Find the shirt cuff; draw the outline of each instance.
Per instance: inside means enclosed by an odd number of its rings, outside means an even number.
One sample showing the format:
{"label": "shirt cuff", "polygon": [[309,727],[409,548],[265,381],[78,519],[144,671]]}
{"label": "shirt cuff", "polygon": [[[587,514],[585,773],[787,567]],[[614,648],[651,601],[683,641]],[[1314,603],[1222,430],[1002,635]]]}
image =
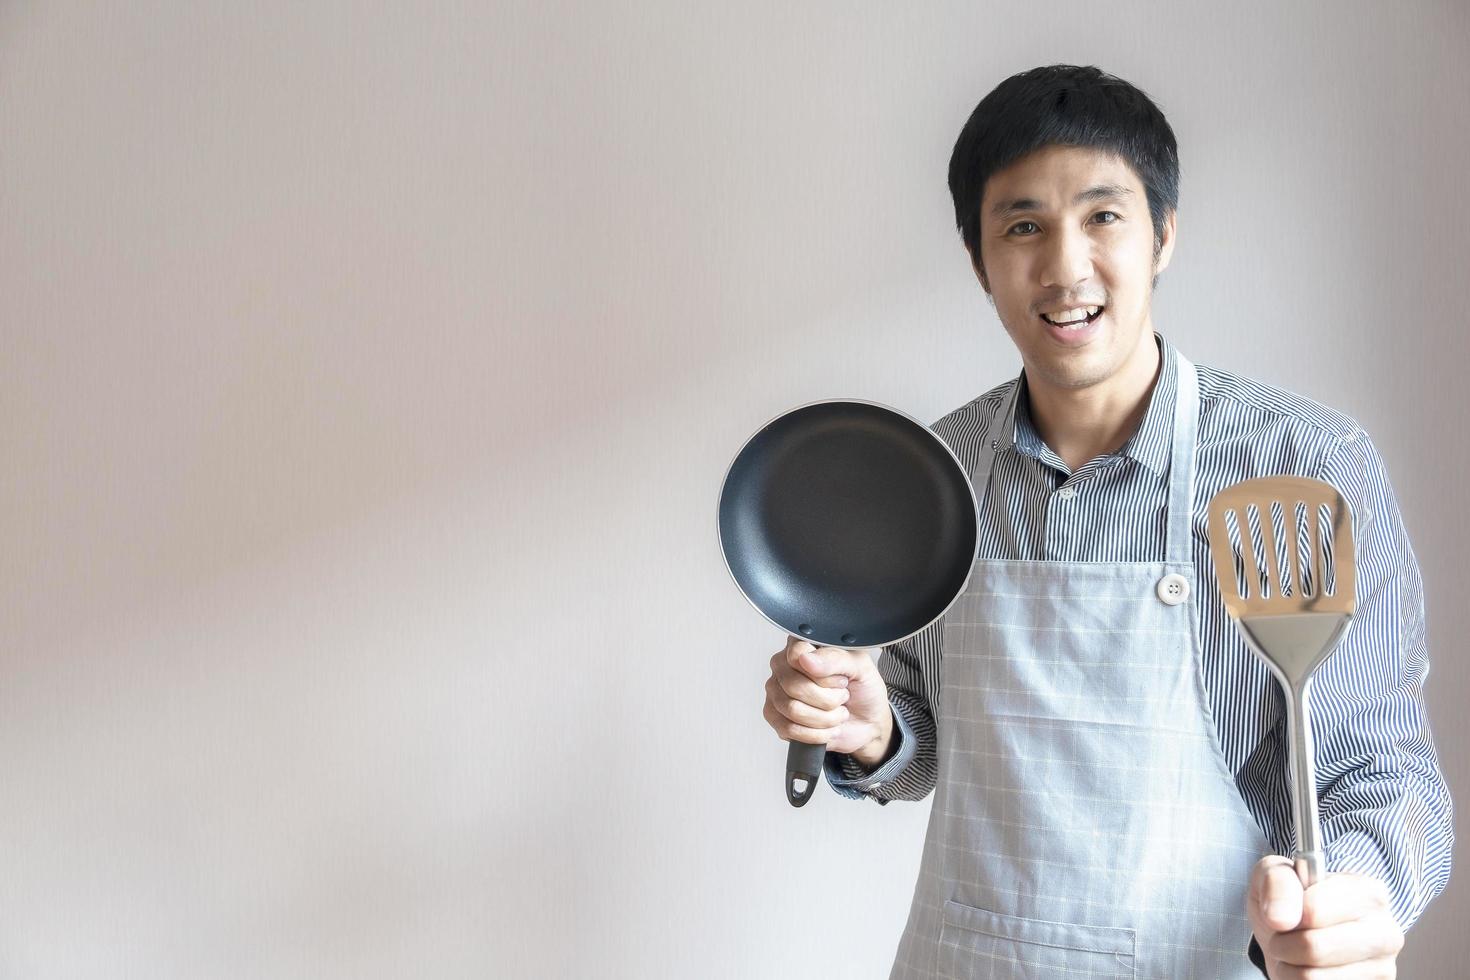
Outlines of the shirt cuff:
{"label": "shirt cuff", "polygon": [[891,801],[881,793],[913,759],[917,750],[917,739],[898,707],[890,702],[894,721],[892,737],[896,744],[889,759],[871,772],[847,753],[826,753],[824,770],[829,786],[840,795],[851,799],[872,798],[882,806]]}

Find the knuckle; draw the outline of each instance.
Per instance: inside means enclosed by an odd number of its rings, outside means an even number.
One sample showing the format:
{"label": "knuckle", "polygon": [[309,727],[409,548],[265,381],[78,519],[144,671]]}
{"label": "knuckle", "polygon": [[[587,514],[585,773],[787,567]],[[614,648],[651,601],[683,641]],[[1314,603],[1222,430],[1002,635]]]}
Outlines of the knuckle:
{"label": "knuckle", "polygon": [[1272,960],[1284,962],[1289,959],[1304,959],[1302,946],[1299,940],[1299,934],[1293,933],[1277,933],[1270,936],[1267,942],[1262,943],[1263,952]]}

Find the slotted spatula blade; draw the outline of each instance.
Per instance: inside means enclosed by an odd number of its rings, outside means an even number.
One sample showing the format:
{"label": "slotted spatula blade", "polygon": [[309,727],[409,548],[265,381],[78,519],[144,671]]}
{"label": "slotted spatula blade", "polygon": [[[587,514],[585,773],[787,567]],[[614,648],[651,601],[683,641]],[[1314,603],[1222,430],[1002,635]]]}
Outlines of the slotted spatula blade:
{"label": "slotted spatula blade", "polygon": [[1305,477],[1279,476],[1247,480],[1222,489],[1210,500],[1208,529],[1212,557],[1224,605],[1252,650],[1265,662],[1281,685],[1287,702],[1289,783],[1292,797],[1297,846],[1293,859],[1303,884],[1309,887],[1325,875],[1325,856],[1321,848],[1309,706],[1310,681],[1314,670],[1338,644],[1351,623],[1355,605],[1355,555],[1351,511],[1345,499],[1332,484]]}

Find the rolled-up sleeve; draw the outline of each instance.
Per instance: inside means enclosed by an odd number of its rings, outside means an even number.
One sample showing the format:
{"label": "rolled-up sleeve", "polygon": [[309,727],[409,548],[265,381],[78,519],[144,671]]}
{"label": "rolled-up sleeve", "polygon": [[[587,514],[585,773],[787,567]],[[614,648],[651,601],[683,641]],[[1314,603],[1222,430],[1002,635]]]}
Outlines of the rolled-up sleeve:
{"label": "rolled-up sleeve", "polygon": [[1353,510],[1356,559],[1356,606],[1354,620],[1340,646],[1319,668],[1312,686],[1312,715],[1320,815],[1330,871],[1356,871],[1383,880],[1390,888],[1394,915],[1406,930],[1448,883],[1453,839],[1451,797],[1437,761],[1423,696],[1429,666],[1422,581],[1381,457],[1360,428],[1327,455],[1319,477],[1340,489]]}

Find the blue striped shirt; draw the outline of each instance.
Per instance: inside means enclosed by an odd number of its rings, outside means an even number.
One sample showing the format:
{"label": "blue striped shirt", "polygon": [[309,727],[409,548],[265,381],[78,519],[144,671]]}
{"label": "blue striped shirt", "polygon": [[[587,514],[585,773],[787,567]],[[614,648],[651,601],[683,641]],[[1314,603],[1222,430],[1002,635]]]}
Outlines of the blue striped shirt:
{"label": "blue striped shirt", "polygon": [[[1221,600],[1208,545],[1207,506],[1216,491],[1243,479],[1286,474],[1315,477],[1337,486],[1353,510],[1357,557],[1356,610],[1352,629],[1315,675],[1312,707],[1321,823],[1330,871],[1360,871],[1388,884],[1399,924],[1407,928],[1449,880],[1452,803],[1436,759],[1422,695],[1428,664],[1421,576],[1381,459],[1366,433],[1349,417],[1302,396],[1201,364],[1196,487],[1192,508],[1193,550],[1199,598],[1203,680],[1220,745],[1246,805],[1277,853],[1291,853],[1294,833],[1287,776],[1284,699],[1278,685],[1233,626]],[[1086,562],[1163,562],[1169,461],[1177,372],[1172,344],[1155,334],[1163,356],[1160,373],[1138,429],[1121,448],[1074,471],[1042,441],[1028,415],[1023,376],[995,387],[932,425],[968,470],[994,432],[1007,394],[1020,383],[1013,447],[997,451],[991,484],[978,512],[980,559]],[[911,638],[885,648],[878,664],[894,709],[896,746],[888,760],[871,773],[849,756],[829,752],[826,775],[836,792],[854,798],[918,801],[934,790],[937,778],[935,715],[940,702],[942,619]]]}

